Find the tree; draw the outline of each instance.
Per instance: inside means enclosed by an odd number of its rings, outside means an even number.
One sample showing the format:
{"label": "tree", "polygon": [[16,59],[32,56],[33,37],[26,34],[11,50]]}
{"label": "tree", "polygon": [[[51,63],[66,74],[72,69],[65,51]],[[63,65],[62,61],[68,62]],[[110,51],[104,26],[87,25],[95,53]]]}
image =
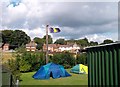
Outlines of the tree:
{"label": "tree", "polygon": [[12,30],[3,30],[2,33],[2,42],[5,43],[11,43],[12,37],[13,32],[15,31]]}
{"label": "tree", "polygon": [[98,42],[90,41],[89,45],[91,46],[95,46],[98,45]]}
{"label": "tree", "polygon": [[12,35],[12,40],[10,44],[13,45],[17,45],[18,47],[26,44],[29,42],[30,42],[30,38],[26,33],[21,30],[15,30]]}
{"label": "tree", "polygon": [[58,44],[64,45],[65,44],[65,40],[63,39],[58,39],[53,43]]}
{"label": "tree", "polygon": [[31,66],[28,62],[28,61],[23,60],[25,59],[20,59],[19,63],[20,67],[19,68],[21,72],[25,72],[30,70]]}
{"label": "tree", "polygon": [[[48,36],[48,44],[52,44],[53,42],[52,38],[49,34]],[[44,43],[46,40],[46,34],[43,38]]]}
{"label": "tree", "polygon": [[74,66],[75,62],[75,59],[74,59],[72,54],[68,52],[64,52],[66,53],[54,54],[53,57],[51,59],[52,62],[62,65],[66,68],[70,68],[70,67]]}
{"label": "tree", "polygon": [[14,30],[16,31],[10,30],[3,30],[2,33],[3,43],[9,43],[11,47],[12,46],[14,46],[16,47],[14,48],[19,47],[28,43],[29,41],[30,43],[30,38],[26,33],[21,30]]}
{"label": "tree", "polygon": [[78,54],[76,60],[77,64],[87,64],[87,54],[85,53],[83,53],[79,55]]}
{"label": "tree", "polygon": [[45,42],[45,40],[41,38],[37,37],[36,37],[33,39],[36,44],[37,42],[37,48],[38,50],[42,49],[42,47]]}
{"label": "tree", "polygon": [[73,44],[77,41],[73,39],[69,39],[71,40],[66,40],[65,43],[68,44]]}
{"label": "tree", "polygon": [[106,44],[113,43],[113,41],[109,39],[107,39],[103,41],[104,42],[100,44]]}
{"label": "tree", "polygon": [[78,40],[77,39],[77,44],[81,45],[83,47],[89,46],[89,43],[87,38],[82,39]]}

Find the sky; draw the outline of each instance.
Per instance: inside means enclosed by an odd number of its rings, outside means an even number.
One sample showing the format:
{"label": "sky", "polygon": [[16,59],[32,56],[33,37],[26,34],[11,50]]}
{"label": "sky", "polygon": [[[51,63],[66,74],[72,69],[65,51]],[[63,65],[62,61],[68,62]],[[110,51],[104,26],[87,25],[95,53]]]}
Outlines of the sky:
{"label": "sky", "polygon": [[[86,37],[90,41],[96,41],[100,43],[104,41],[102,40],[108,39],[112,39],[110,40],[117,41],[118,39],[118,4],[117,0],[115,0],[115,2],[112,1],[114,0],[103,0],[107,2],[100,2],[100,0],[95,0],[91,1],[87,0],[76,0],[66,0],[66,2],[62,0],[60,1],[61,0],[54,1],[56,0],[23,0],[4,0],[0,6],[2,8],[0,12],[1,19],[0,28],[2,30],[15,30],[17,29],[22,30],[28,34],[31,38],[32,39],[35,37],[39,37],[41,38],[46,34],[45,27],[48,23],[50,27],[58,27],[62,30],[61,31],[60,33],[49,33],[52,37],[54,41],[57,39],[61,38],[66,39],[81,39]],[[14,7],[12,3],[11,5],[11,1],[19,2],[19,5],[15,6]]]}

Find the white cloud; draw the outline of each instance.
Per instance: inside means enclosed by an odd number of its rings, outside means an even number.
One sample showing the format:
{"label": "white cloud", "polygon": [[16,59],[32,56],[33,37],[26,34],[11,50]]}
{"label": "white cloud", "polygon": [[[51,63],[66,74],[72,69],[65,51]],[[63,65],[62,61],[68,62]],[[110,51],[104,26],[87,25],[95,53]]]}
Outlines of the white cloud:
{"label": "white cloud", "polygon": [[[28,10],[24,4],[20,3],[20,5],[18,6],[13,7],[13,5],[12,4],[7,7],[3,7],[6,9],[4,10],[3,11],[2,19],[3,25],[4,25],[8,27],[9,28],[11,28],[17,25],[18,22],[18,24],[22,22],[24,22],[24,21],[26,18],[27,10]],[[19,26],[15,27],[17,28]]]}
{"label": "white cloud", "polygon": [[94,3],[84,2],[78,3],[54,2],[44,1],[46,2],[39,0],[22,0],[22,4],[21,2],[19,6],[13,7],[11,4],[8,8],[5,6],[3,6],[2,17],[3,22],[2,24],[2,28],[6,29],[21,29],[25,31],[32,39],[37,36],[40,37],[41,37],[46,34],[45,33],[44,26],[47,24],[49,24],[54,27],[60,27],[61,31],[60,33],[55,34],[51,34],[54,39],[54,40],[60,37],[67,39],[76,39],[87,36],[91,40],[99,41],[99,42],[103,40],[104,39],[98,39],[99,37],[102,38],[109,38],[113,37],[112,39],[116,38],[114,34],[110,34],[114,36],[109,37],[108,35],[104,35],[104,33],[116,33],[118,28],[117,27],[118,24],[117,23],[118,13],[117,15],[118,10],[117,7],[117,3],[98,3],[92,2]]}
{"label": "white cloud", "polygon": [[103,35],[98,34],[88,35],[84,37],[88,38],[89,42],[92,41],[99,42],[97,43],[102,43],[105,39],[109,39],[115,41],[117,41],[119,39],[115,37],[118,35],[116,33],[112,35],[116,35],[114,37],[112,36],[113,37],[109,36],[112,34],[108,35],[107,34]]}

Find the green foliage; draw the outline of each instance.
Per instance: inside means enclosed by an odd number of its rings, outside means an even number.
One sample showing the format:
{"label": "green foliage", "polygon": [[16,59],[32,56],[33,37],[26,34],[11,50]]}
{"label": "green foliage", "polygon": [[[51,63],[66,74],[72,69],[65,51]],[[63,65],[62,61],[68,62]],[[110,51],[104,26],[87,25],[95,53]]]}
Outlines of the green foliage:
{"label": "green foliage", "polygon": [[91,46],[95,46],[98,45],[98,42],[96,42],[90,41],[89,45]]}
{"label": "green foliage", "polygon": [[8,43],[12,46],[15,46],[15,48],[26,44],[29,42],[30,42],[30,38],[26,33],[21,30],[14,30],[16,31],[10,30],[3,30],[2,33],[3,43]]}
{"label": "green foliage", "polygon": [[[53,42],[52,38],[49,34],[48,36],[48,44],[52,44]],[[46,34],[43,38],[44,41],[46,41]]]}
{"label": "green foliage", "polygon": [[[37,48],[38,50],[42,49],[44,43],[46,43],[46,34],[43,38],[35,37],[34,40],[36,44],[37,42]],[[51,36],[49,34],[48,36],[48,44],[52,44],[53,41]]]}
{"label": "green foliage", "polygon": [[53,43],[58,44],[64,45],[65,43],[65,39],[58,39]]}
{"label": "green foliage", "polygon": [[78,40],[77,39],[77,44],[81,45],[83,47],[89,46],[89,43],[87,38],[82,39]]}
{"label": "green foliage", "polygon": [[72,67],[75,63],[75,58],[74,60],[73,55],[67,52],[66,53],[54,54],[52,58],[51,59],[52,62],[62,65],[66,68],[68,68]]}
{"label": "green foliage", "polygon": [[11,72],[13,76],[14,80],[20,79],[18,80],[20,80],[21,73],[20,72],[19,67],[18,60],[15,60],[11,59],[10,61],[9,59],[7,65]]}
{"label": "green foliage", "polygon": [[14,30],[3,30],[2,33],[2,42],[5,43],[11,43],[11,40],[13,39],[11,39],[13,31]]}
{"label": "green foliage", "polygon": [[40,67],[40,66],[45,64],[45,53],[41,52],[28,52],[25,50],[21,48],[17,49],[16,50],[16,51],[13,56],[17,58],[15,59],[9,60],[7,64],[11,71],[15,77],[16,78],[20,79],[19,78],[20,72],[25,72],[38,70]]}
{"label": "green foliage", "polygon": [[19,62],[20,68],[19,66],[20,71],[25,72],[30,70],[31,66],[28,62],[28,61],[23,60],[25,59],[21,59]]}
{"label": "green foliage", "polygon": [[36,44],[37,42],[37,48],[38,50],[42,49],[42,47],[45,42],[45,40],[41,38],[36,37],[33,39]]}
{"label": "green foliage", "polygon": [[100,44],[106,44],[113,43],[113,41],[109,39],[107,39],[103,41],[104,42]]}
{"label": "green foliage", "polygon": [[85,64],[86,66],[87,62],[87,54],[86,53],[82,53],[82,54],[77,55],[76,62],[78,64]]}
{"label": "green foliage", "polygon": [[26,52],[26,48],[23,46],[20,47],[15,49],[16,52],[14,53],[18,53],[16,54],[21,53],[22,53]]}
{"label": "green foliage", "polygon": [[42,52],[29,52],[25,51],[24,53],[17,53],[16,56],[17,60],[20,60],[18,62],[20,71],[24,72],[29,71],[31,71],[38,70],[40,66],[45,64],[45,54]]}

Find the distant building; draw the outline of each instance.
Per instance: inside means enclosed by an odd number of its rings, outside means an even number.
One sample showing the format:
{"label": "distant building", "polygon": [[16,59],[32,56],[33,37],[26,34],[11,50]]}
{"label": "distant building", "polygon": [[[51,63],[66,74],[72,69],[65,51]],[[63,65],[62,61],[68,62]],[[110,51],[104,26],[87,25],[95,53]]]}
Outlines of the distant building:
{"label": "distant building", "polygon": [[[48,44],[48,51],[51,52],[58,52],[58,49],[59,45],[57,44]],[[47,50],[46,45],[45,43],[43,46],[43,51],[45,52]]]}
{"label": "distant building", "polygon": [[[66,45],[52,44],[48,44],[48,51],[51,52],[61,52],[68,51],[72,53],[74,53],[79,52],[77,51],[81,49],[80,48],[76,43],[72,45]],[[44,53],[47,49],[46,48],[46,44],[45,45],[44,43],[43,48]]]}
{"label": "distant building", "polygon": [[60,52],[67,51],[73,50],[72,49],[72,45],[60,45],[58,49],[59,49]]}
{"label": "distant building", "polygon": [[4,50],[2,51],[8,51],[10,46],[7,42],[6,44],[4,44],[2,49]]}
{"label": "distant building", "polygon": [[60,44],[59,49],[62,53],[64,51],[68,51],[72,53],[76,53],[80,48],[76,43],[72,45],[61,45]]}
{"label": "distant building", "polygon": [[36,48],[37,44],[33,41],[29,42],[31,43],[26,44],[26,50],[29,51],[36,51]]}

